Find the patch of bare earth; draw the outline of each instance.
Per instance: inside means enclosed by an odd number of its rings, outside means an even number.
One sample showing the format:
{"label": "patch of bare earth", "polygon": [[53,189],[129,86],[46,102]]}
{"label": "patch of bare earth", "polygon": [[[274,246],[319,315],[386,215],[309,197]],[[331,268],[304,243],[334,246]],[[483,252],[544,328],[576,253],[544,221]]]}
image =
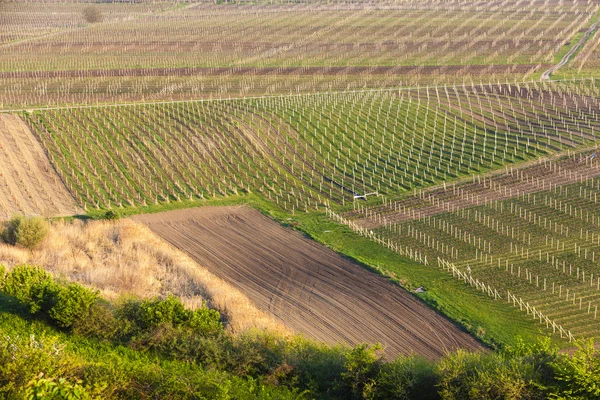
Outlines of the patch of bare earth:
{"label": "patch of bare earth", "polygon": [[15,214],[56,216],[63,215],[71,215],[81,212],[74,200],[50,163],[41,146],[28,127],[19,116],[8,114],[0,114],[0,218],[7,218]]}
{"label": "patch of bare earth", "polygon": [[186,252],[197,262],[241,291],[262,310],[269,312],[291,329],[308,337],[330,344],[344,343],[349,344],[381,342],[386,348],[386,356],[393,357],[402,354],[420,354],[431,359],[439,358],[447,351],[459,348],[476,349],[482,347],[473,338],[427,307],[400,287],[348,260],[329,249],[289,229],[283,227],[253,209],[241,207],[208,207],[176,211],[135,217],[164,239]]}

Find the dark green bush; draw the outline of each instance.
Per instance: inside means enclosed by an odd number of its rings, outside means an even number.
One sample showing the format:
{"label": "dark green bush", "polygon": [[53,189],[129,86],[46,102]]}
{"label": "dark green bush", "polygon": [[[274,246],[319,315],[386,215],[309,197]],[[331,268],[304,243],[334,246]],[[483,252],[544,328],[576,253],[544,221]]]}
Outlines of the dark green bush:
{"label": "dark green bush", "polygon": [[98,338],[103,340],[114,341],[127,336],[131,330],[131,324],[127,320],[116,318],[113,306],[105,300],[98,298],[90,307],[86,318],[81,318],[74,321],[72,328],[74,333],[79,335]]}
{"label": "dark green bush", "polygon": [[110,211],[106,211],[103,216],[103,219],[108,220],[116,220],[120,219],[120,215],[117,211],[113,210],[108,210]]}
{"label": "dark green bush", "polygon": [[178,298],[170,295],[165,299],[156,299],[145,300],[141,302],[137,301],[129,301],[124,304],[119,313],[124,318],[130,321],[134,324],[141,330],[150,330],[164,324],[170,324],[174,326],[183,326],[188,327],[201,334],[216,334],[222,332],[223,328],[218,311],[209,309],[205,307],[192,311],[185,308]]}
{"label": "dark green bush", "polygon": [[59,326],[65,328],[70,328],[77,321],[87,317],[89,313],[90,308],[97,298],[98,292],[86,288],[76,283],[72,283],[67,286],[60,289],[56,294],[56,299],[53,306],[49,311],[49,317]]}
{"label": "dark green bush", "polygon": [[44,240],[48,234],[49,229],[48,224],[43,218],[37,217],[27,217],[17,216],[6,222],[3,230],[0,236],[4,242],[13,245],[19,245],[31,250]]}
{"label": "dark green bush", "polygon": [[376,379],[377,384],[374,393],[374,397],[380,399],[411,399],[426,400],[439,398],[436,387],[437,379],[435,375],[434,367],[432,363],[424,359],[416,357],[401,357],[396,360],[382,365]]}
{"label": "dark green bush", "polygon": [[2,288],[4,293],[17,299],[26,306],[32,314],[48,311],[54,304],[56,296],[60,289],[49,274],[40,267],[25,265],[20,265],[12,269],[5,277]]}

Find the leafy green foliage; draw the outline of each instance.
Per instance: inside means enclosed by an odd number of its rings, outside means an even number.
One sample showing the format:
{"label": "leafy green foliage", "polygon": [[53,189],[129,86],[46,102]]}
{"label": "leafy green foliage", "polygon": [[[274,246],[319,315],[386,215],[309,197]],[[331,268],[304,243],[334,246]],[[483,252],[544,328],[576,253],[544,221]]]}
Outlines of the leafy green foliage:
{"label": "leafy green foliage", "polygon": [[414,357],[401,357],[396,360],[388,363],[383,363],[377,376],[376,380],[377,384],[374,391],[374,398],[387,399],[417,399],[421,400],[438,398],[438,394],[435,386],[437,382],[433,364],[425,359]]}
{"label": "leafy green foliage", "polygon": [[35,248],[39,243],[45,239],[48,234],[48,223],[43,219],[39,217],[28,217],[16,216],[6,222],[3,230],[0,236],[4,242],[13,245],[19,245],[29,249]]}
{"label": "leafy green foliage", "polygon": [[92,291],[76,283],[72,283],[58,291],[54,305],[49,312],[49,317],[56,322],[58,326],[65,328],[70,328],[76,321],[81,320],[88,316],[90,308],[95,301],[98,295],[97,291]]}
{"label": "leafy green foliage", "polygon": [[26,399],[31,400],[84,400],[101,399],[101,397],[92,395],[89,390],[82,386],[82,381],[78,380],[73,383],[64,378],[60,378],[56,379],[52,378],[45,378],[42,373],[39,376],[33,379],[28,383],[25,395]]}
{"label": "leafy green foliage", "polygon": [[[68,399],[117,398],[189,398],[289,399],[316,398],[343,399],[548,399],[590,399],[599,397],[600,358],[591,342],[582,344],[574,356],[559,355],[547,340],[531,345],[520,339],[500,352],[469,353],[462,350],[449,354],[435,363],[416,357],[402,357],[394,361],[385,361],[380,352],[382,346],[364,344],[351,348],[325,346],[300,338],[287,338],[265,333],[251,333],[234,336],[224,332],[218,312],[205,307],[188,311],[175,296],[164,299],[129,300],[119,305],[114,305],[98,297],[96,293],[77,284],[56,283],[41,267],[19,266],[8,273],[1,288],[4,295],[9,295],[20,301],[42,321],[28,322],[18,317],[2,302],[9,298],[0,296],[0,320],[0,397]],[[62,330],[55,331],[43,321],[50,322]]]}
{"label": "leafy green foliage", "polygon": [[86,318],[80,318],[75,320],[72,326],[73,332],[78,335],[86,336],[111,341],[116,340],[120,337],[125,336],[131,331],[131,323],[127,320],[116,318],[114,308],[108,301],[98,298],[89,308],[88,313]]}
{"label": "leafy green foliage", "polygon": [[438,363],[437,368],[439,379],[439,392],[443,400],[460,400],[471,399],[475,400],[496,399],[541,399],[545,398],[543,387],[543,377],[533,361],[530,357],[511,357],[507,354],[495,353],[470,353],[460,350],[454,354],[447,356]]}
{"label": "leafy green foliage", "polygon": [[66,374],[70,372],[70,368],[64,353],[64,345],[60,344],[56,338],[30,334],[26,336],[15,334],[6,334],[2,328],[2,340],[0,340],[0,398],[5,398],[22,388],[39,373],[50,375]]}
{"label": "leafy green foliage", "polygon": [[152,329],[164,324],[170,324],[174,326],[183,326],[191,328],[195,331],[202,334],[213,334],[220,333],[223,328],[220,318],[220,314],[216,311],[203,307],[196,310],[187,310],[179,300],[171,295],[164,299],[153,299],[140,302],[132,301],[125,304],[122,309],[122,314],[141,329],[146,330]]}
{"label": "leafy green foliage", "polygon": [[49,274],[40,267],[21,265],[14,268],[7,274],[3,282],[2,291],[6,294],[14,297],[26,305],[32,314],[48,310],[52,307],[56,294],[60,289]]}
{"label": "leafy green foliage", "polygon": [[116,220],[120,219],[121,216],[120,216],[119,212],[118,212],[114,210],[107,210],[103,215],[103,219],[108,220]]}
{"label": "leafy green foliage", "polygon": [[353,398],[373,398],[374,388],[376,384],[376,378],[381,367],[382,359],[375,353],[382,348],[380,345],[370,346],[366,344],[360,344],[350,351],[346,357],[345,367],[346,371],[341,374],[342,378],[349,388],[350,393]]}
{"label": "leafy green foliage", "polygon": [[560,383],[557,390],[553,395],[554,398],[567,399],[595,399],[600,398],[600,356],[595,349],[592,341],[587,341],[578,344],[578,349],[572,357],[567,356],[563,356],[552,364],[557,379]]}

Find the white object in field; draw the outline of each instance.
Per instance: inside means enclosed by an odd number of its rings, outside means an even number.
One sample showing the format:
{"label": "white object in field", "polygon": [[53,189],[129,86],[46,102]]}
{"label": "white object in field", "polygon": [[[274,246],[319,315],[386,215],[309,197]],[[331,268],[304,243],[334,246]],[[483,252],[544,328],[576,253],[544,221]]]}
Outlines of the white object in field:
{"label": "white object in field", "polygon": [[378,192],[372,192],[370,193],[365,193],[364,195],[360,195],[357,193],[354,194],[354,199],[362,199],[367,200],[367,196],[374,195],[378,196]]}

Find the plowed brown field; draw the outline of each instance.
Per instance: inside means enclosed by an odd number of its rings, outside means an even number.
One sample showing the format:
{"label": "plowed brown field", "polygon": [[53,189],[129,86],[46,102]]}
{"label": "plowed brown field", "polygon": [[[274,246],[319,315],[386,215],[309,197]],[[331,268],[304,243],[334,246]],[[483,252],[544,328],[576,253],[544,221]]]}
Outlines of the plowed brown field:
{"label": "plowed brown field", "polygon": [[304,237],[297,232],[285,228],[254,210],[246,207],[206,207],[134,217],[173,245],[185,251],[216,275],[237,287],[260,308],[273,314],[289,327],[314,339],[331,344],[339,343],[354,344],[365,342],[380,342],[386,346],[386,356],[391,357],[401,354],[420,354],[431,359],[441,357],[446,351],[459,348],[476,349],[482,348],[472,337],[456,328],[453,324],[424,305],[400,287],[346,259],[329,249]]}
{"label": "plowed brown field", "polygon": [[56,216],[61,215],[72,215],[81,211],[51,165],[42,148],[28,127],[19,116],[7,114],[0,114],[0,219],[9,217],[15,214]]}

